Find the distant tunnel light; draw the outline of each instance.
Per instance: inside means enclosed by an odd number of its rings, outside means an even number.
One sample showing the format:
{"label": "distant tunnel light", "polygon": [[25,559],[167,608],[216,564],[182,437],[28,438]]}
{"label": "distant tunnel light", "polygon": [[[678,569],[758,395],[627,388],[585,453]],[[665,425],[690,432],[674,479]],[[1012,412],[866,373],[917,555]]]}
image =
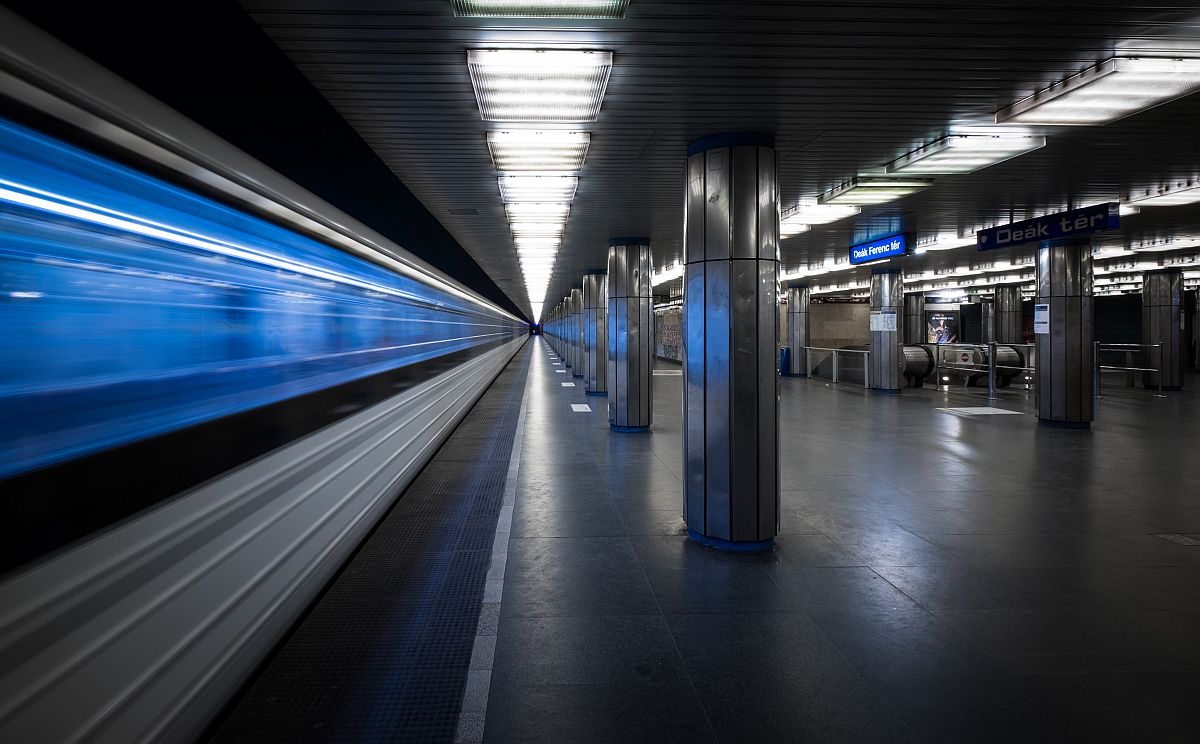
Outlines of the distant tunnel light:
{"label": "distant tunnel light", "polygon": [[1122,203],[1122,208],[1133,207],[1148,207],[1185,205],[1200,202],[1200,182],[1187,182],[1176,186],[1147,191],[1140,195],[1131,195],[1127,201]]}
{"label": "distant tunnel light", "polygon": [[934,180],[919,178],[896,178],[858,177],[850,180],[832,189],[819,197],[818,202],[823,205],[849,205],[853,206],[881,204],[895,200],[932,186]]}
{"label": "distant tunnel light", "polygon": [[618,19],[624,16],[630,0],[452,0],[453,8],[456,16],[531,18],[543,18]]}
{"label": "distant tunnel light", "polygon": [[532,122],[588,122],[596,120],[612,66],[612,53],[607,51],[506,49],[502,50],[468,50],[468,66],[482,117],[487,121]]}
{"label": "distant tunnel light", "polygon": [[581,170],[590,142],[590,135],[585,132],[553,131],[500,131],[487,133],[487,141],[496,170],[507,172],[576,171]]}
{"label": "distant tunnel light", "polygon": [[1042,147],[1046,142],[1044,137],[1025,135],[957,134],[944,137],[888,163],[885,167],[886,172],[907,175],[946,175],[971,173]]}
{"label": "distant tunnel light", "polygon": [[503,175],[498,180],[502,199],[506,202],[553,202],[568,203],[574,198],[579,178],[572,176]]}
{"label": "distant tunnel light", "polygon": [[1136,57],[1117,56],[1109,58],[996,112],[996,123],[1038,125],[1095,125],[1108,123],[1200,90],[1200,58]]}

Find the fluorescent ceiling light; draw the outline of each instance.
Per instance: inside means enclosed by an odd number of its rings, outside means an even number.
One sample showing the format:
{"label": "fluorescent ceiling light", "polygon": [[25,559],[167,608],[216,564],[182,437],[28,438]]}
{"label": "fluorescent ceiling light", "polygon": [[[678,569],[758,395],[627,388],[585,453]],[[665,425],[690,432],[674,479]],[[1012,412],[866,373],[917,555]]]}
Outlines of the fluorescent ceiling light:
{"label": "fluorescent ceiling light", "polygon": [[1192,249],[1200,246],[1200,237],[1187,236],[1176,238],[1153,239],[1130,243],[1129,248],[1136,252],[1159,252]]}
{"label": "fluorescent ceiling light", "polygon": [[793,219],[788,218],[780,221],[779,234],[781,238],[786,238],[801,233],[805,232],[811,229],[810,225]]}
{"label": "fluorescent ceiling light", "polygon": [[1200,88],[1200,58],[1122,57],[1109,58],[996,112],[996,122],[1038,125],[1094,125],[1107,123],[1189,94]]}
{"label": "fluorescent ceiling light", "polygon": [[821,195],[818,199],[819,204],[853,205],[873,205],[895,200],[932,186],[933,179],[860,177],[846,182]]}
{"label": "fluorescent ceiling light", "polygon": [[675,264],[657,272],[652,275],[652,286],[657,286],[683,277],[684,272],[684,268],[682,264]]}
{"label": "fluorescent ceiling light", "polygon": [[885,167],[886,172],[913,175],[963,174],[973,172],[1045,146],[1045,138],[1026,135],[976,135],[956,134],[944,137],[888,163]]}
{"label": "fluorescent ceiling light", "polygon": [[521,202],[504,204],[508,219],[512,222],[527,220],[551,222],[552,221],[566,221],[571,205],[563,203],[534,203]]}
{"label": "fluorescent ceiling light", "polygon": [[1120,216],[1124,216],[1138,214],[1142,211],[1140,207],[1125,203],[1120,203],[1118,212]]}
{"label": "fluorescent ceiling light", "polygon": [[499,176],[498,182],[503,201],[508,202],[554,202],[569,203],[574,197],[579,179],[573,176],[511,175]]}
{"label": "fluorescent ceiling light", "polygon": [[452,0],[455,15],[481,17],[548,18],[597,18],[618,19],[624,17],[629,0]]}
{"label": "fluorescent ceiling light", "polygon": [[506,49],[502,50],[468,50],[468,66],[482,117],[485,121],[550,122],[587,122],[596,120],[612,66],[612,53],[607,51]]}
{"label": "fluorescent ceiling light", "polygon": [[815,202],[802,202],[793,209],[785,212],[782,216],[785,221],[794,221],[803,224],[810,225],[827,224],[841,219],[859,214],[862,211],[860,207],[849,205],[819,204]]}
{"label": "fluorescent ceiling light", "polygon": [[1139,195],[1131,195],[1127,201],[1123,203],[1122,208],[1127,206],[1142,207],[1173,206],[1191,204],[1200,202],[1200,182],[1188,181],[1154,190],[1149,190]]}
{"label": "fluorescent ceiling light", "polygon": [[975,235],[961,237],[952,233],[943,233],[927,238],[918,240],[916,244],[916,253],[922,253],[928,251],[941,251],[977,244],[977,239]]}
{"label": "fluorescent ceiling light", "polygon": [[487,141],[496,170],[508,172],[577,171],[581,169],[590,141],[590,134],[583,132],[551,131],[501,131],[488,133]]}
{"label": "fluorescent ceiling light", "polygon": [[534,237],[560,237],[564,230],[564,224],[561,222],[514,222],[510,224],[510,228],[515,238]]}

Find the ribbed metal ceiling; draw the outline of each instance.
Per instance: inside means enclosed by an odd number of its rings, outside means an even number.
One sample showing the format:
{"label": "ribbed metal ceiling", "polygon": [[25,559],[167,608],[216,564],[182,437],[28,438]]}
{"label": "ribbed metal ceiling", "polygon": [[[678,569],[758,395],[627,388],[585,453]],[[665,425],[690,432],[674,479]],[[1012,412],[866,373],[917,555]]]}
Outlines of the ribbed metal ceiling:
{"label": "ribbed metal ceiling", "polygon": [[[1068,8],[1029,2],[962,3],[958,8],[935,2],[764,3],[631,0],[624,19],[589,20],[477,18],[455,16],[450,0],[255,0],[244,4],[253,17],[520,307],[529,306],[484,134],[506,125],[482,121],[466,66],[468,48],[576,48],[614,51],[614,66],[597,122],[539,127],[590,131],[592,138],[547,300],[549,308],[592,268],[603,267],[609,236],[649,235],[657,266],[671,264],[681,256],[684,149],[698,137],[728,131],[764,131],[776,134],[782,207],[786,208],[943,136],[953,126],[990,124],[996,110],[1116,53],[1200,55],[1200,9],[1191,1],[1137,5],[1106,1]],[[973,174],[940,177],[931,189],[783,241],[784,271],[823,261],[844,260],[848,244],[891,233],[963,232],[1072,206],[1114,200],[1130,191],[1200,177],[1200,93],[1105,126],[1029,128],[1048,137],[1047,147]],[[1104,234],[1111,241],[1200,232],[1200,206],[1149,209],[1124,219],[1122,232]],[[977,253],[970,247],[905,259],[914,268],[967,264]]]}

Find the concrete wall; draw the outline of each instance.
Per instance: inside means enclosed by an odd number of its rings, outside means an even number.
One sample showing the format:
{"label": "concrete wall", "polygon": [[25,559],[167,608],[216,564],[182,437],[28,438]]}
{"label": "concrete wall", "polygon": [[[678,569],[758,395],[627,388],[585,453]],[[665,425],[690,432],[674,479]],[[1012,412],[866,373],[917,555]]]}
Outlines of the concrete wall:
{"label": "concrete wall", "polygon": [[869,325],[869,314],[870,306],[866,304],[841,304],[824,303],[810,305],[810,330],[812,337],[811,346],[834,348],[858,345],[864,346],[870,343]]}

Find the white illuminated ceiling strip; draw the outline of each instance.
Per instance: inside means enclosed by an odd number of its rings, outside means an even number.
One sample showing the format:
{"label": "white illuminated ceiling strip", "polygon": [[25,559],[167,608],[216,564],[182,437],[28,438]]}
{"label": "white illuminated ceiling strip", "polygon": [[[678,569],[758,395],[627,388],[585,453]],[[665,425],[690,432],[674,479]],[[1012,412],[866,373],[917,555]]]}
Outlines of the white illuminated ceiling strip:
{"label": "white illuminated ceiling strip", "polygon": [[455,15],[477,17],[548,18],[612,19],[623,18],[630,0],[452,0]]}
{"label": "white illuminated ceiling strip", "polygon": [[846,205],[856,206],[880,204],[904,197],[933,185],[933,179],[911,178],[895,178],[859,177],[846,182],[821,195],[818,199],[819,204]]}
{"label": "white illuminated ceiling strip", "polygon": [[560,237],[564,230],[564,224],[561,222],[514,222],[510,224],[510,228],[515,238],[530,237]]}
{"label": "white illuminated ceiling strip", "polygon": [[1115,56],[1105,60],[998,111],[995,118],[997,123],[1040,125],[1096,125],[1111,122],[1200,90],[1200,58],[1143,57]]}
{"label": "white illuminated ceiling strip", "polygon": [[1189,181],[1153,190],[1148,190],[1141,194],[1131,195],[1127,201],[1122,203],[1122,209],[1126,208],[1172,206],[1192,204],[1200,202],[1200,182]]}
{"label": "white illuminated ceiling strip", "polygon": [[782,215],[782,220],[793,220],[799,223],[810,225],[826,224],[859,214],[862,210],[859,206],[848,205],[820,204],[813,202],[802,202],[792,209],[785,211]]}
{"label": "white illuminated ceiling strip", "polygon": [[663,284],[682,278],[684,273],[684,268],[682,264],[675,264],[652,274],[651,286],[657,286]]}
{"label": "white illuminated ceiling strip", "polygon": [[590,141],[590,135],[585,132],[553,131],[515,131],[488,132],[487,141],[496,170],[507,172],[567,172],[581,170]]}
{"label": "white illuminated ceiling strip", "polygon": [[954,233],[943,233],[932,237],[918,240],[915,246],[915,252],[919,254],[929,251],[937,251],[950,250],[956,248],[976,245],[977,239],[975,235],[961,237]]}
{"label": "white illuminated ceiling strip", "polygon": [[498,181],[502,198],[506,202],[550,202],[569,203],[574,197],[578,183],[578,178],[573,176],[513,175],[499,176]]}
{"label": "white illuminated ceiling strip", "polygon": [[780,221],[779,234],[780,238],[785,238],[811,230],[810,225],[793,219],[784,219]]}
{"label": "white illuminated ceiling strip", "polygon": [[607,51],[495,49],[468,51],[468,67],[482,117],[487,121],[536,122],[587,122],[596,120],[612,66],[612,53]]}
{"label": "white illuminated ceiling strip", "polygon": [[885,172],[906,175],[943,175],[971,173],[1045,146],[1045,138],[1026,135],[956,134],[944,137],[909,153],[886,165]]}
{"label": "white illuminated ceiling strip", "polygon": [[511,223],[526,220],[544,222],[566,222],[570,209],[570,205],[563,203],[509,203],[504,205],[506,214]]}

